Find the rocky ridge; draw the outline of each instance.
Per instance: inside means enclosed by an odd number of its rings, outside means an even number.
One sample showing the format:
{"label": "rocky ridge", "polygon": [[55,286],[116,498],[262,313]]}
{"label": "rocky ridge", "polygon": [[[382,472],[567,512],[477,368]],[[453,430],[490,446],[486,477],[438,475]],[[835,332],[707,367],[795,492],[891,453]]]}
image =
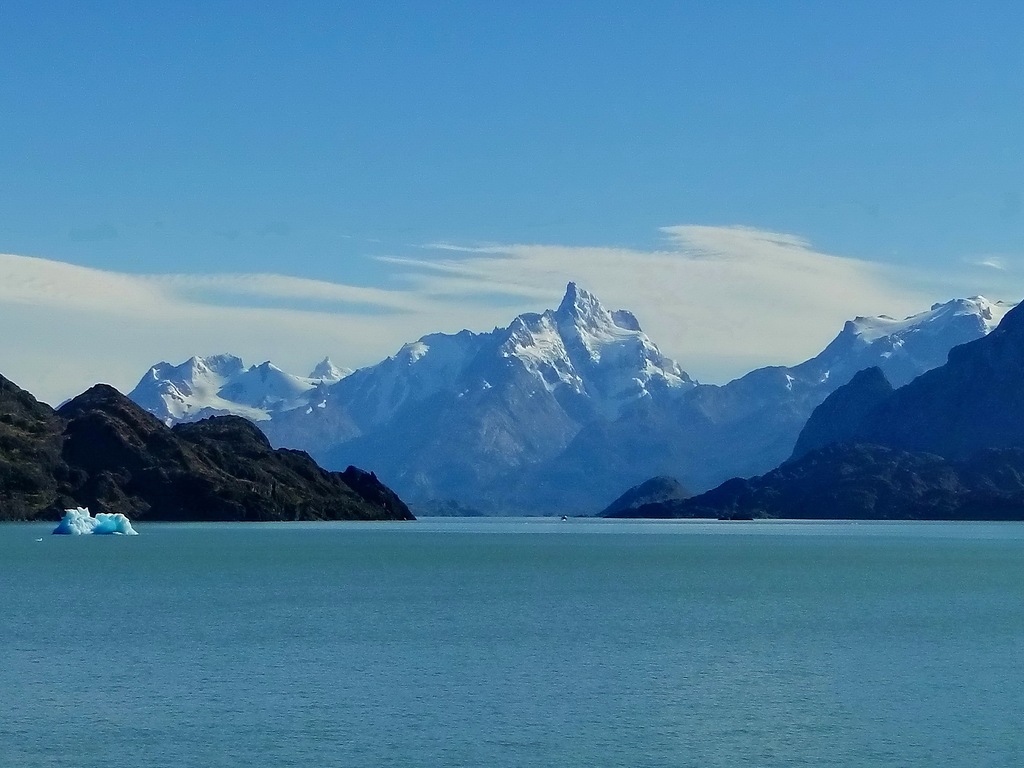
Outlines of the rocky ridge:
{"label": "rocky ridge", "polygon": [[170,428],[111,387],[98,384],[54,411],[0,376],[0,519],[56,519],[65,507],[88,506],[95,512],[122,513],[134,520],[246,520],[412,519],[407,506],[371,474],[351,468],[344,473],[323,471],[306,453],[272,448],[264,434],[247,420],[236,416],[216,417]]}

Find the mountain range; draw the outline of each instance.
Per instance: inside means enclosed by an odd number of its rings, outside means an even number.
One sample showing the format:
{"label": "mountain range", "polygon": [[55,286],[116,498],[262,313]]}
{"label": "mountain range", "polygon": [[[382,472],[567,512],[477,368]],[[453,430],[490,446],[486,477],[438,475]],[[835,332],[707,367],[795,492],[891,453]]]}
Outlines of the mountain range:
{"label": "mountain range", "polygon": [[944,363],[952,347],[987,335],[1010,307],[978,297],[953,300],[903,320],[883,317],[852,319],[820,354],[796,366],[761,368],[723,386],[698,383],[656,347],[630,311],[606,309],[594,295],[570,282],[559,308],[517,316],[509,326],[484,333],[431,334],[407,345],[380,363],[347,374],[325,361],[307,377],[294,377],[267,363],[247,368],[233,355],[194,358],[177,367],[164,362],[152,367],[129,396],[168,425],[229,412],[252,419],[276,446],[305,449],[325,467],[367,466],[421,511],[453,503],[493,513],[580,513],[598,510],[630,486],[654,475],[671,475],[699,493],[731,477],[762,474],[790,456],[800,431],[816,406],[865,367],[878,366],[892,384],[903,384]]}
{"label": "mountain range", "polygon": [[610,516],[661,517],[743,517],[929,519],[1024,519],[1024,306],[1009,311],[996,329],[984,337],[951,349],[947,362],[894,389],[879,368],[866,369],[829,396],[811,415],[789,460],[764,475],[748,479],[736,478],[696,497],[658,501],[643,506],[612,510]]}

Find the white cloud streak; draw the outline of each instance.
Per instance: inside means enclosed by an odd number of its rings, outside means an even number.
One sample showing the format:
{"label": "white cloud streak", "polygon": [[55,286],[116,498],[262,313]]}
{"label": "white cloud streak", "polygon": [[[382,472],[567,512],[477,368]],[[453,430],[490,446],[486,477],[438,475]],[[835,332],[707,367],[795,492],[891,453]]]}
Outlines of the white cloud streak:
{"label": "white cloud streak", "polygon": [[907,275],[884,265],[817,252],[804,238],[742,227],[677,226],[664,228],[665,245],[655,250],[537,245],[443,247],[458,252],[458,257],[431,262],[391,260],[415,272],[415,288],[427,294],[450,290],[456,277],[461,292],[499,290],[534,298],[548,306],[568,279],[581,281],[608,305],[631,308],[654,340],[694,375],[711,380],[724,380],[763,364],[794,363],[818,352],[840,329],[844,320],[858,314],[909,314],[927,307],[936,298],[922,287],[907,284]]}
{"label": "white cloud streak", "polygon": [[485,330],[508,323],[514,314],[555,306],[570,279],[598,295],[610,307],[631,309],[657,344],[700,380],[723,381],[763,364],[791,364],[817,353],[838,331],[844,320],[858,314],[908,315],[959,293],[934,275],[915,274],[879,264],[819,252],[801,237],[741,227],[676,226],[663,228],[663,246],[651,249],[522,244],[476,246],[439,243],[424,247],[424,258],[381,257],[396,288],[369,287],[275,274],[137,275],[98,270],[37,258],[0,254],[0,326],[7,330],[0,341],[0,372],[53,404],[102,379],[127,392],[151,364],[163,359],[178,362],[192,355],[231,351],[252,364],[269,358],[289,371],[304,372],[326,353],[347,367],[370,364],[394,352],[402,343],[432,331]]}
{"label": "white cloud streak", "polygon": [[1008,269],[1005,257],[994,256],[983,256],[967,260],[967,263],[973,266],[985,268],[1004,272]]}

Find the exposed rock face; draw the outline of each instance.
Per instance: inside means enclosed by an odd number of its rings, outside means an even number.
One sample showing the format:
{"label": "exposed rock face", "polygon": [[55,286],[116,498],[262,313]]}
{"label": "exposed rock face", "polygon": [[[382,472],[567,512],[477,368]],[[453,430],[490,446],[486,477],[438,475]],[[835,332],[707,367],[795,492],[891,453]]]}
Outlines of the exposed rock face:
{"label": "exposed rock face", "polygon": [[264,434],[249,421],[232,415],[169,428],[108,385],[97,385],[64,405],[56,413],[4,380],[0,390],[0,440],[11,447],[0,452],[0,499],[9,500],[0,510],[3,519],[28,519],[59,516],[59,510],[72,503],[91,507],[94,512],[122,513],[136,520],[269,520],[412,519],[407,507],[372,475],[352,468],[347,475],[359,488],[350,487],[344,474],[324,471],[304,452],[273,449]]}
{"label": "exposed rock face", "polygon": [[819,406],[814,410],[800,434],[790,460],[798,459],[811,451],[833,443],[849,442],[855,439],[861,424],[867,416],[893,393],[893,389],[879,367],[872,367],[857,373],[850,382],[834,392]]}
{"label": "exposed rock face", "polygon": [[832,444],[779,467],[763,476],[749,479],[735,478],[702,495],[685,500],[653,504],[617,513],[611,517],[690,518],[721,518],[754,517],[801,519],[843,519],[1024,520],[1024,449],[983,451],[968,461],[952,462],[931,454],[905,452],[879,446]]}
{"label": "exposed rock face", "polygon": [[682,500],[693,495],[674,478],[667,476],[658,476],[631,488],[613,502],[601,512],[598,516],[612,516],[616,513],[636,509],[642,506],[650,504]]}

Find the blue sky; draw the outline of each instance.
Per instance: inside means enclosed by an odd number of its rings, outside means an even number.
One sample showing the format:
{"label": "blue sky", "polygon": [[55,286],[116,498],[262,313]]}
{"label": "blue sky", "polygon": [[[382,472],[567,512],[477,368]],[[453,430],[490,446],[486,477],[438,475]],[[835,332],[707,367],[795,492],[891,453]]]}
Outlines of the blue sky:
{"label": "blue sky", "polygon": [[[592,286],[612,305],[630,303],[657,342],[700,379],[723,379],[759,361],[751,351],[700,350],[699,314],[664,319],[689,271],[649,281],[652,258],[667,249],[685,260],[708,255],[708,230],[700,229],[704,251],[664,227],[716,227],[735,246],[732,226],[753,234],[737,253],[709,252],[727,260],[763,258],[764,233],[785,235],[801,252],[846,260],[872,279],[859,294],[826,274],[806,289],[834,293],[801,315],[794,306],[792,324],[823,326],[786,346],[753,344],[787,363],[816,352],[849,313],[914,311],[919,303],[981,292],[1016,301],[1024,288],[1019,271],[1024,229],[1024,9],[1019,3],[732,2],[728,3],[51,3],[12,1],[0,8],[0,252],[93,269],[92,277],[174,276],[182,334],[140,333],[102,363],[127,372],[176,354],[224,351],[229,344],[296,366],[315,361],[316,326],[355,323],[358,345],[336,329],[318,348],[344,364],[363,365],[392,352],[394,344],[432,330],[482,329],[556,301],[567,277]],[[0,318],[30,330],[56,299],[31,294],[33,263],[18,262],[1,279],[24,286],[0,295]],[[312,309],[301,345],[266,330],[267,319],[210,320],[207,309]],[[20,345],[0,348],[0,371],[55,393],[98,374],[100,365],[62,384]],[[765,286],[703,276],[696,294],[714,294],[725,313]],[[305,279],[309,290],[261,289],[239,288],[238,278],[254,274]],[[53,352],[63,336],[41,334],[33,347]],[[470,260],[473,274],[438,284]],[[784,296],[765,295],[765,305],[785,310]],[[359,318],[377,313],[384,317],[376,331]],[[649,293],[624,288],[650,281]],[[86,337],[62,341],[82,350]],[[590,260],[606,265],[590,275]]]}

